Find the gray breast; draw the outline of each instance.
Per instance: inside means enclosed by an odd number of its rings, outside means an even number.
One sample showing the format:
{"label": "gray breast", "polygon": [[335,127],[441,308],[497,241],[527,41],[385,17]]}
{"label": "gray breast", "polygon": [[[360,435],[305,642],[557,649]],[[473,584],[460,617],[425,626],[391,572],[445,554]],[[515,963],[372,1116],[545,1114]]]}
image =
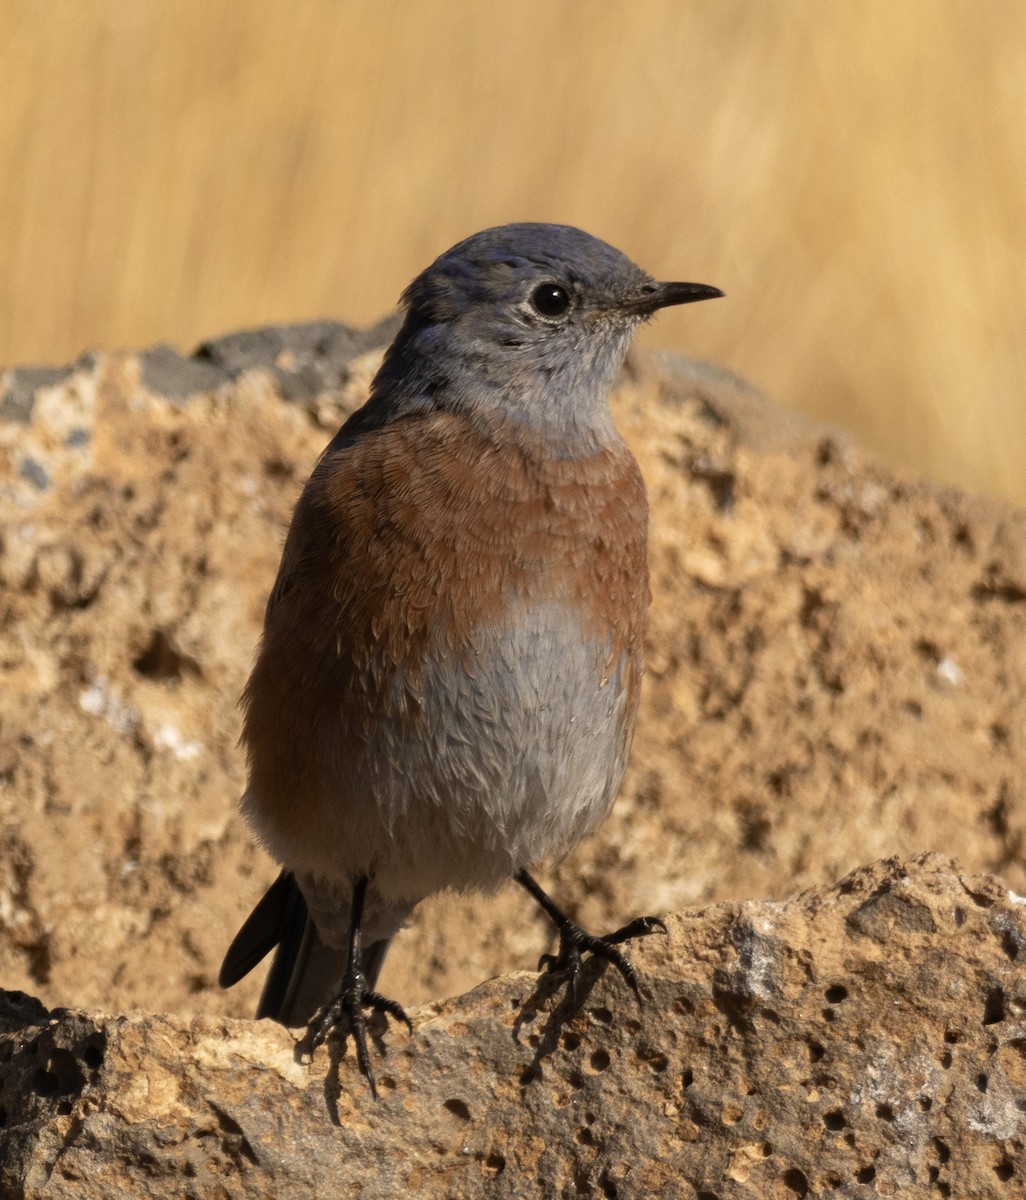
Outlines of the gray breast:
{"label": "gray breast", "polygon": [[602,639],[583,636],[579,624],[563,605],[551,602],[524,611],[512,607],[503,623],[478,630],[465,654],[434,657],[425,668],[412,705],[397,703],[375,723],[372,744],[364,744],[351,762],[344,786],[361,808],[369,802],[388,834],[373,849],[375,890],[382,896],[421,896],[445,887],[496,887],[521,866],[568,850],[590,831],[605,813],[621,781],[629,737],[625,736],[626,703],[622,685],[624,663],[608,664],[609,644]]}

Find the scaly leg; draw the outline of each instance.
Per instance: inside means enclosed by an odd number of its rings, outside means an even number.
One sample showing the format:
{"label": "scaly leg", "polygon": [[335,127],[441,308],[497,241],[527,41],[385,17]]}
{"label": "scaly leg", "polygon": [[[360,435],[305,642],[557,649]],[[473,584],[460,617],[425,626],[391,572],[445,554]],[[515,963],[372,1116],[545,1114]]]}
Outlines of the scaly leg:
{"label": "scaly leg", "polygon": [[515,879],[540,905],[553,922],[559,934],[559,954],[542,956],[539,965],[546,964],[550,972],[566,971],[569,978],[569,993],[572,1001],[576,999],[576,984],[581,965],[581,952],[588,952],[613,964],[633,991],[640,1004],[641,1000],[636,971],[628,959],[617,947],[622,942],[649,934],[658,929],[666,933],[666,926],[658,917],[639,917],[614,932],[604,936],[592,935],[580,928],[563,913],[526,870],[516,872]]}
{"label": "scaly leg", "polygon": [[386,1014],[405,1023],[412,1034],[413,1030],[412,1022],[400,1004],[368,989],[366,978],[361,968],[362,946],[361,926],[365,896],[368,882],[367,877],[361,875],[354,884],[352,901],[348,959],[339,994],[314,1017],[310,1024],[308,1032],[311,1050],[316,1050],[336,1027],[342,1027],[353,1035],[356,1046],[357,1062],[361,1074],[367,1079],[373,1099],[377,1100],[378,1095],[367,1048],[364,1008]]}

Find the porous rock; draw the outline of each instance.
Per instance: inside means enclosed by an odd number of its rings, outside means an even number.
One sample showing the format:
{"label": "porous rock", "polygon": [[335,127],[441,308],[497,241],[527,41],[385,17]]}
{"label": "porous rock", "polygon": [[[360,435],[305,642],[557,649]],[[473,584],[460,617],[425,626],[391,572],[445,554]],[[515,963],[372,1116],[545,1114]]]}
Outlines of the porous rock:
{"label": "porous rock", "polygon": [[968,875],[940,855],[878,863],[787,902],[724,903],[670,916],[667,937],[652,937],[634,952],[644,976],[645,1003],[639,1008],[614,971],[586,971],[575,1008],[524,972],[493,979],[468,994],[417,1009],[413,1037],[393,1027],[379,1036],[374,1054],[382,1099],[374,1103],[347,1046],[298,1062],[292,1036],[268,1022],[44,1009],[24,996],[6,994],[0,1009],[1,1186],[4,1195],[89,1200],[111,1197],[364,1197],[663,1197],[676,1200],[819,1196],[1002,1197],[1021,1195],[1026,1179],[1026,903],[992,876]]}

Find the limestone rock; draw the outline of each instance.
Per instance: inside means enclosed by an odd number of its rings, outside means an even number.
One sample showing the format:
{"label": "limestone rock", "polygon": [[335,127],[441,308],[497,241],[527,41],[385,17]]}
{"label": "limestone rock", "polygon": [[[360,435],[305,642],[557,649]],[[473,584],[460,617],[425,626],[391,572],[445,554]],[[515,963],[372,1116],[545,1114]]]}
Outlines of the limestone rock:
{"label": "limestone rock", "polygon": [[647,998],[640,1010],[615,972],[588,970],[577,1012],[524,973],[494,979],[469,994],[416,1010],[414,1036],[389,1028],[375,1053],[382,1098],[376,1105],[355,1069],[351,1047],[297,1064],[291,1035],[268,1022],[44,1009],[24,996],[6,994],[0,1010],[0,1189],[2,1195],[105,1200],[112,1196],[197,1198],[362,1196],[365,1200],[402,1196],[751,1198],[819,1196],[1014,1197],[1026,1188],[1026,903],[993,877],[965,874],[949,859],[929,856],[879,863],[788,902],[725,903],[669,917],[667,938],[653,937],[634,950]]}

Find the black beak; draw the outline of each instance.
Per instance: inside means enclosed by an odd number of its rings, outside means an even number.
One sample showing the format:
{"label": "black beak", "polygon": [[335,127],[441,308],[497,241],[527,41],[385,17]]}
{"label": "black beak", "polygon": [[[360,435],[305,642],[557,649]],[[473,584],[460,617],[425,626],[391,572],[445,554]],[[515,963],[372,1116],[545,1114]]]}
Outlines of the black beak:
{"label": "black beak", "polygon": [[719,289],[708,285],[686,282],[654,282],[645,285],[637,295],[626,302],[623,307],[626,311],[647,316],[662,308],[721,297],[725,294]]}

